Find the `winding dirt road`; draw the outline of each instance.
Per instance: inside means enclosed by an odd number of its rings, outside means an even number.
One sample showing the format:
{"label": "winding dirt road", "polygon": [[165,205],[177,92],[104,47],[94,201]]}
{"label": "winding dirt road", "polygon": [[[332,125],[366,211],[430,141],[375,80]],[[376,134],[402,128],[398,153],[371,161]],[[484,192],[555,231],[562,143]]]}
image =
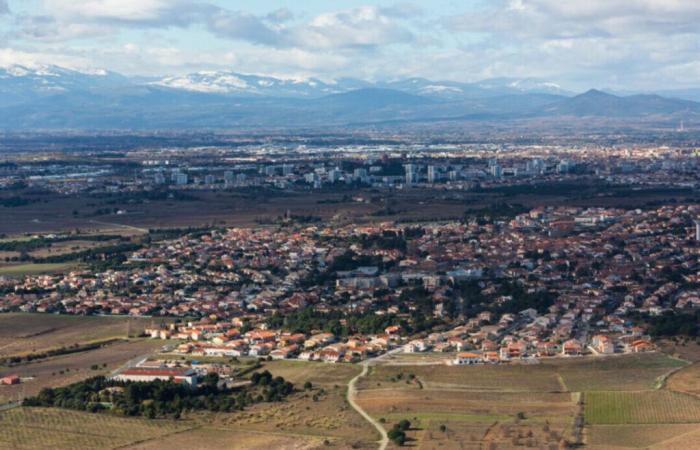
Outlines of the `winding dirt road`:
{"label": "winding dirt road", "polygon": [[351,407],[358,412],[361,416],[375,427],[381,436],[378,449],[381,450],[385,450],[389,443],[389,439],[386,431],[382,424],[377,421],[373,418],[356,403],[355,398],[357,394],[357,389],[356,384],[359,379],[367,375],[369,367],[368,360],[362,363],[363,368],[362,372],[350,380],[348,384],[347,395],[347,400]]}
{"label": "winding dirt road", "polygon": [[381,437],[379,441],[379,450],[385,450],[389,442],[387,432],[383,425],[372,417],[356,403],[357,389],[357,381],[361,378],[367,375],[370,365],[390,356],[403,351],[400,347],[375,358],[366,360],[361,363],[362,367],[363,367],[362,372],[350,380],[348,384],[347,395],[347,400],[351,407],[355,410],[367,421],[373,425],[376,430],[380,433]]}

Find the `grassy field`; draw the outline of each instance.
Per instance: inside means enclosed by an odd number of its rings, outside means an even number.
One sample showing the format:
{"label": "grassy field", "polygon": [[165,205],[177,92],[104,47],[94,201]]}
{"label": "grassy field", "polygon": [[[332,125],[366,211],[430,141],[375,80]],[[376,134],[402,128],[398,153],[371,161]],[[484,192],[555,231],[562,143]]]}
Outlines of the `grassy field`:
{"label": "grassy field", "polygon": [[21,277],[27,275],[49,274],[63,272],[71,270],[77,267],[76,263],[70,262],[64,263],[55,263],[33,264],[29,264],[7,265],[0,268],[0,276],[15,277]]}
{"label": "grassy field", "polygon": [[587,423],[592,424],[654,424],[677,423],[700,423],[700,400],[689,395],[663,390],[654,391],[626,392],[589,392],[585,394],[585,418]]}
{"label": "grassy field", "polygon": [[24,450],[51,449],[55,450],[84,449],[111,449],[138,442],[161,437],[188,429],[193,425],[187,422],[163,421],[148,421],[140,419],[121,418],[102,414],[95,414],[55,409],[31,408],[16,408],[0,413],[0,450]]}
{"label": "grassy field", "polygon": [[[287,401],[280,403],[257,404],[240,413],[228,414],[198,414],[196,420],[218,429],[244,430],[248,432],[288,436],[303,436],[302,444],[310,439],[314,442],[327,440],[333,444],[333,448],[358,448],[375,449],[378,437],[372,427],[348,405],[345,399],[347,382],[360,371],[359,366],[343,364],[329,364],[295,361],[272,361],[264,363],[263,370],[268,370],[275,376],[281,376],[293,382],[300,392],[293,394]],[[314,387],[308,391],[303,390],[303,386],[308,380]]]}

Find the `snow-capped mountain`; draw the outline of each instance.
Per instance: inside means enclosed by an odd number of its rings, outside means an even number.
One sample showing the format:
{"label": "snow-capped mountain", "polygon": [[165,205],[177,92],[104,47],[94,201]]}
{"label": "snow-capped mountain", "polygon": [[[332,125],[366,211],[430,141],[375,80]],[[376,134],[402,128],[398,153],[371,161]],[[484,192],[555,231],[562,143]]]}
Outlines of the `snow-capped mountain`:
{"label": "snow-capped mountain", "polygon": [[5,105],[63,93],[78,92],[101,91],[131,84],[130,80],[126,77],[116,73],[103,70],[81,71],[55,66],[36,66],[32,67],[19,65],[0,67],[0,105]]}
{"label": "snow-capped mountain", "polygon": [[474,83],[475,86],[485,90],[502,92],[506,91],[510,93],[516,92],[527,93],[546,94],[571,96],[575,93],[564,89],[558,84],[533,78],[518,79],[514,78],[493,78]]}
{"label": "snow-capped mountain", "polygon": [[254,96],[287,97],[298,97],[303,98],[318,97],[335,93],[346,92],[344,88],[312,78],[306,79],[286,79],[264,76],[241,74],[230,71],[203,71],[181,76],[166,77],[150,83],[153,85],[173,89],[204,93]]}
{"label": "snow-capped mountain", "polygon": [[327,81],[312,78],[292,79],[236,73],[232,71],[206,71],[180,76],[156,77],[128,77],[108,71],[83,71],[53,66],[10,66],[0,68],[0,130],[65,129],[161,129],[255,127],[302,127],[454,120],[502,120],[547,117],[608,117],[636,119],[650,116],[676,121],[700,116],[700,103],[652,96],[624,96],[602,95],[596,92],[575,96],[553,83],[532,79],[494,79],[471,83],[412,78],[373,82],[349,78]]}

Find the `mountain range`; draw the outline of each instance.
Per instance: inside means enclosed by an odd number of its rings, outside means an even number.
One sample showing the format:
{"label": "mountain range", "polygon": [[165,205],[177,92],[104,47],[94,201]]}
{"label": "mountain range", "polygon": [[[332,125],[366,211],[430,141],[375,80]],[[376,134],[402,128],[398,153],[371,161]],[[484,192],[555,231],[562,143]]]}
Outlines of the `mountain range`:
{"label": "mountain range", "polygon": [[700,90],[665,91],[660,94],[638,93],[616,94],[593,89],[579,94],[568,91],[553,83],[534,79],[499,78],[470,83],[413,78],[376,82],[347,78],[330,82],[317,79],[288,79],[237,73],[230,71],[209,71],[160,78],[129,77],[109,71],[79,71],[55,66],[35,67],[12,66],[0,69],[0,130],[70,129],[183,129],[224,128],[288,128],[359,125],[452,120],[501,120],[551,118],[559,119],[587,117],[632,120],[650,119],[674,121],[700,119]]}

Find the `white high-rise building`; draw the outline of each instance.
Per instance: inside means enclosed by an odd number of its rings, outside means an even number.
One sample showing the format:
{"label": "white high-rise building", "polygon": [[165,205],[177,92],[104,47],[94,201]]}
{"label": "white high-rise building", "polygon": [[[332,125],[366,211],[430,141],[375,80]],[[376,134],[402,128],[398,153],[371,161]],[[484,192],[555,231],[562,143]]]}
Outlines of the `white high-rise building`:
{"label": "white high-rise building", "polygon": [[404,165],[405,173],[405,181],[407,185],[411,185],[417,181],[417,169],[416,165],[412,164],[406,164]]}
{"label": "white high-rise building", "polygon": [[438,180],[439,176],[438,168],[432,165],[427,166],[427,172],[428,182],[430,183],[434,183]]}

